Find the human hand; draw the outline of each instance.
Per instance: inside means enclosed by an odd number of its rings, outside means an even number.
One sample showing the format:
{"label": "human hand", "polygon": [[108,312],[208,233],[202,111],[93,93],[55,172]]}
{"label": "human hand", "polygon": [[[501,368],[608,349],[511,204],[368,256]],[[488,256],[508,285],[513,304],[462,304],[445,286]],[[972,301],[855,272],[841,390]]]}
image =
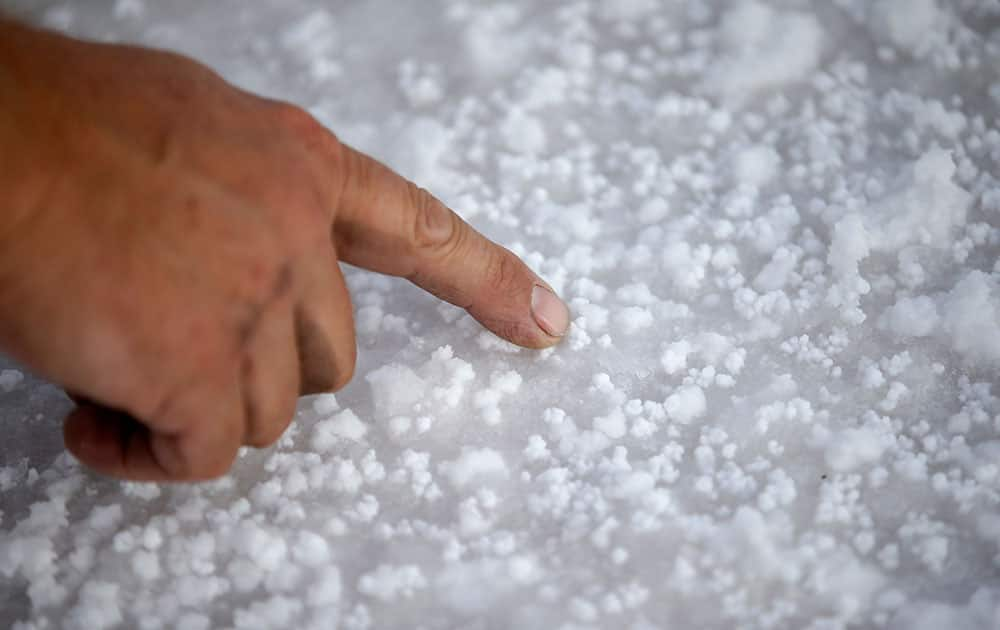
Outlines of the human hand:
{"label": "human hand", "polygon": [[82,462],[107,475],[140,480],[196,480],[225,474],[241,445],[263,446],[274,442],[290,422],[298,395],[339,389],[351,379],[356,357],[352,310],[338,261],[401,277],[466,310],[491,331],[519,345],[540,349],[556,343],[568,326],[567,308],[518,257],[484,238],[433,197],[374,160],[346,146],[301,109],[238,91],[202,65],[177,55],[139,48],[86,43],[0,21],[0,334],[0,348],[73,393],[81,402],[65,421],[65,444]]}

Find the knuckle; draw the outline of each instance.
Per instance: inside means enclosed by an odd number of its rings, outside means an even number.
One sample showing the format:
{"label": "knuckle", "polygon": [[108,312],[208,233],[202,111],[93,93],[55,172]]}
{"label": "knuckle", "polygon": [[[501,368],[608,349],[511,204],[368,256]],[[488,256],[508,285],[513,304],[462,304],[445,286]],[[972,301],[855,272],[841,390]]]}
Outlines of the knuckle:
{"label": "knuckle", "polygon": [[271,446],[279,440],[291,423],[294,417],[297,398],[297,392],[288,391],[284,396],[282,400],[278,401],[278,406],[268,414],[258,419],[259,421],[247,437],[246,444],[256,448],[263,448]]}
{"label": "knuckle", "polygon": [[247,440],[247,445],[257,448],[265,448],[273,445],[281,438],[291,421],[291,416],[276,415],[272,420],[266,421],[264,425],[252,433]]}
{"label": "knuckle", "polygon": [[454,215],[427,190],[416,185],[411,182],[407,182],[407,199],[413,211],[413,222],[411,236],[411,244],[417,251],[433,251],[445,256],[458,247],[461,232],[456,228]]}
{"label": "knuckle", "polygon": [[190,456],[175,446],[171,447],[157,449],[154,455],[156,461],[159,466],[171,479],[179,481],[195,480],[199,478],[199,463],[193,460]]}
{"label": "knuckle", "polygon": [[532,347],[541,347],[538,342],[537,337],[529,327],[520,322],[504,320],[496,320],[489,322],[488,327],[496,334],[502,338],[523,346]]}
{"label": "knuckle", "polygon": [[310,373],[307,380],[304,379],[303,394],[308,395],[322,393],[333,393],[343,388],[353,378],[352,369],[348,369],[345,376],[339,376],[345,371],[332,369],[314,373]]}
{"label": "knuckle", "polygon": [[234,444],[232,448],[228,448],[220,452],[193,457],[184,458],[182,472],[184,480],[200,481],[216,479],[228,473],[234,462],[238,451],[238,445]]}
{"label": "knuckle", "polygon": [[159,441],[157,446],[154,450],[154,456],[161,469],[172,479],[176,481],[201,481],[219,478],[229,472],[237,454],[238,444],[230,448],[221,449],[208,453],[192,450],[190,442],[184,444],[184,438],[177,437]]}
{"label": "knuckle", "polygon": [[310,113],[303,108],[294,104],[282,101],[274,103],[272,113],[276,120],[286,128],[298,131],[309,131],[316,127],[321,127],[316,120]]}
{"label": "knuckle", "polygon": [[293,134],[297,142],[305,149],[320,151],[334,157],[338,155],[340,144],[336,136],[305,109],[296,105],[285,102],[275,103],[273,114],[279,125]]}
{"label": "knuckle", "polygon": [[193,473],[192,480],[205,481],[219,478],[227,474],[231,468],[235,458],[235,454],[230,457],[216,457],[208,458],[202,462],[193,467]]}
{"label": "knuckle", "polygon": [[290,299],[294,296],[297,280],[296,267],[292,261],[279,256],[254,260],[241,271],[246,276],[243,282],[247,287],[242,293],[244,305],[239,333],[241,341],[240,348],[241,352],[251,340],[262,317],[267,316],[269,307]]}
{"label": "knuckle", "polygon": [[484,275],[484,285],[491,291],[509,296],[516,294],[519,286],[517,281],[519,268],[512,256],[505,251],[488,254]]}

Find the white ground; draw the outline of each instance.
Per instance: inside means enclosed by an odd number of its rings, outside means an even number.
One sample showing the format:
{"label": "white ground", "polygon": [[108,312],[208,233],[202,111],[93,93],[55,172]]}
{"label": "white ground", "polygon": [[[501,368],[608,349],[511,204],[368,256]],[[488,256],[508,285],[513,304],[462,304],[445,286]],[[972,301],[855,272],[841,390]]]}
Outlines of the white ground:
{"label": "white ground", "polygon": [[7,0],[6,5],[71,32],[178,48],[204,59],[240,85],[305,104],[344,138],[382,157],[439,194],[482,230],[516,250],[570,300],[575,322],[566,342],[551,352],[518,351],[489,335],[463,314],[399,282],[351,270],[360,344],[359,376],[340,394],[302,402],[296,425],[275,449],[245,454],[227,479],[207,486],[120,485],[88,474],[59,451],[58,420],[68,405],[52,387],[14,372],[0,372],[4,432],[0,534],[0,619],[23,628],[628,628],[860,628],[982,630],[1000,627],[1000,9],[995,0],[870,0],[525,2],[491,5],[478,2],[139,1],[64,3]]}

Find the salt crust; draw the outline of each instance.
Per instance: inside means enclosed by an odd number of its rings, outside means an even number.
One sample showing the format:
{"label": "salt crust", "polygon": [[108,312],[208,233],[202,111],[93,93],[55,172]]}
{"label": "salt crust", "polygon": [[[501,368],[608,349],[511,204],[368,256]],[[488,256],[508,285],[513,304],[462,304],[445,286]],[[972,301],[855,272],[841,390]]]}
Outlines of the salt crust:
{"label": "salt crust", "polygon": [[[25,446],[0,468],[0,573],[14,628],[364,628],[407,626],[587,627],[850,628],[993,630],[1000,615],[1000,591],[994,582],[1000,550],[1000,256],[1000,134],[995,130],[1000,91],[986,73],[997,54],[973,23],[993,9],[985,2],[832,0],[830,6],[754,1],[669,4],[638,0],[541,6],[444,2],[438,11],[386,10],[407,24],[388,40],[366,12],[266,3],[232,21],[224,8],[203,18],[214,34],[165,26],[167,10],[139,0],[118,0],[109,10],[56,2],[39,12],[45,25],[100,37],[140,33],[150,43],[191,50],[236,80],[306,103],[322,121],[435,191],[487,234],[507,244],[569,300],[574,319],[566,340],[555,349],[529,353],[491,336],[467,315],[383,278],[348,270],[359,336],[359,379],[340,393],[304,400],[290,432],[269,452],[245,451],[230,477],[198,487],[98,483],[65,454],[49,465]],[[0,369],[0,399],[17,418],[40,390],[17,369]],[[362,90],[346,67],[380,67]],[[246,48],[216,47],[230,38]]]}

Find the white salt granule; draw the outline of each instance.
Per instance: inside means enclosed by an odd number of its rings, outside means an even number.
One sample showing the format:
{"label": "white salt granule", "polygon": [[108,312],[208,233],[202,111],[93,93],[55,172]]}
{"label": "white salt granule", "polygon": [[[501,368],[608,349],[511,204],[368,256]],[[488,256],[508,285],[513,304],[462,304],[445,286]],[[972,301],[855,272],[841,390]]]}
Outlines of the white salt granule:
{"label": "white salt granule", "polygon": [[331,418],[317,422],[312,428],[310,444],[312,448],[320,452],[328,452],[336,446],[341,440],[357,441],[361,440],[367,432],[367,426],[349,409],[345,409]]}
{"label": "white salt granule", "polygon": [[936,573],[940,573],[946,560],[947,560],[949,544],[948,538],[941,536],[929,536],[920,542],[917,549],[917,553],[922,563],[930,570]]}
{"label": "white salt granule", "polygon": [[895,410],[901,400],[905,398],[909,393],[909,389],[901,382],[892,382],[885,397],[879,404],[879,409],[888,412]]}
{"label": "white salt granule", "polygon": [[637,217],[640,223],[647,225],[659,223],[669,215],[670,208],[666,200],[660,197],[656,197],[651,199],[646,200],[639,208]]}
{"label": "white salt granule", "polygon": [[413,425],[413,420],[408,416],[395,416],[389,419],[387,427],[389,434],[396,439],[402,438],[407,433],[408,433]]}
{"label": "white salt granule", "polygon": [[535,434],[529,437],[528,443],[523,452],[526,458],[530,461],[537,461],[549,457],[550,453],[546,442],[542,436]]}
{"label": "white salt granule", "polygon": [[966,603],[954,603],[930,599],[926,601],[910,601],[900,606],[888,626],[888,630],[938,630],[945,628],[952,630],[991,630],[996,627],[996,621],[1000,616],[1000,590],[981,585],[973,593]]}
{"label": "white salt granule", "polygon": [[[654,630],[665,602],[685,601],[687,616],[706,627],[996,630],[1000,590],[975,578],[993,574],[1000,545],[996,490],[1000,477],[1000,393],[996,392],[1000,218],[1000,132],[993,130],[1000,86],[990,86],[995,41],[975,1],[889,0],[677,2],[601,0],[536,9],[520,3],[449,2],[440,16],[400,2],[381,33],[363,5],[341,10],[274,1],[195,28],[155,3],[119,22],[132,0],[113,3],[55,3],[49,11],[81,36],[152,44],[195,53],[242,86],[305,103],[350,144],[371,152],[441,197],[490,238],[504,243],[569,300],[574,322],[565,342],[542,352],[521,349],[486,331],[466,312],[386,278],[346,267],[360,349],[358,380],[337,394],[306,400],[292,429],[266,453],[244,448],[228,481],[190,486],[98,482],[68,455],[40,468],[35,444],[1,470],[0,577],[16,604],[0,620],[18,629],[110,625],[142,628],[277,627],[359,630],[402,625],[527,627],[614,626]],[[52,388],[0,371],[0,397],[32,426],[59,422],[44,408]],[[339,105],[345,59],[369,63],[377,71],[353,108]],[[81,587],[116,584],[103,598]]]}
{"label": "white salt granule", "polygon": [[597,333],[603,332],[606,329],[609,318],[609,313],[608,309],[602,306],[584,301],[580,299],[577,299],[572,301],[571,308],[572,312],[579,314],[580,325],[590,332]]}
{"label": "white salt granule", "polygon": [[930,296],[923,295],[910,298],[901,298],[884,313],[879,321],[879,326],[901,337],[925,337],[934,332],[938,325],[940,320],[935,301]]}
{"label": "white salt granule", "polygon": [[211,620],[206,616],[202,614],[193,612],[184,612],[178,619],[176,630],[209,630],[211,627]]}
{"label": "white salt granule", "polygon": [[119,586],[113,583],[98,581],[84,582],[80,590],[77,603],[69,612],[66,618],[66,627],[83,630],[100,630],[114,627],[121,623],[123,619],[119,596]]}
{"label": "white salt granule", "polygon": [[314,533],[307,531],[303,531],[298,534],[297,540],[294,544],[291,550],[292,559],[297,563],[305,566],[312,567],[320,566],[328,562],[330,553],[328,544],[325,539]]}
{"label": "white salt granule", "polygon": [[603,433],[612,439],[620,439],[626,434],[627,426],[624,415],[621,410],[616,408],[607,415],[594,418],[593,423],[594,429]]}
{"label": "white salt granule", "polygon": [[598,13],[602,18],[606,20],[626,22],[634,22],[646,17],[657,8],[657,4],[656,0],[602,0],[598,7]]}
{"label": "white salt granule", "polygon": [[[526,74],[531,73],[521,86],[521,105],[527,111],[561,103],[567,99],[567,93],[571,88],[567,72],[561,68],[553,67],[535,68],[525,68]],[[572,167],[565,162],[558,168],[563,171]]]}
{"label": "white salt granule", "polygon": [[401,597],[410,598],[419,590],[426,588],[428,584],[419,567],[415,565],[401,565],[397,566],[381,564],[374,570],[364,574],[358,580],[357,588],[360,593],[384,602],[389,602]]}
{"label": "white salt granule", "polygon": [[123,512],[120,504],[116,504],[104,506],[97,506],[92,509],[87,521],[88,525],[96,531],[100,533],[106,533],[117,527],[123,518]]}
{"label": "white salt granule", "polygon": [[654,320],[652,312],[647,308],[636,306],[629,306],[618,311],[615,315],[615,322],[619,331],[626,335],[631,335],[652,325]]}
{"label": "white salt granule", "polygon": [[252,630],[293,626],[293,621],[303,608],[302,603],[296,599],[282,595],[275,595],[271,597],[255,601],[247,608],[235,611],[234,616],[234,624],[236,628]]}
{"label": "white salt granule", "polygon": [[390,363],[368,373],[364,378],[370,386],[371,392],[377,415],[381,417],[388,417],[412,413],[415,409],[415,405],[421,400],[425,392],[426,384],[412,369],[400,364]]}
{"label": "white salt granule", "polygon": [[507,395],[517,393],[521,386],[523,380],[520,374],[514,370],[510,370],[503,372],[498,372],[491,375],[490,382],[490,386],[500,392]]}
{"label": "white salt granule", "polygon": [[400,88],[412,106],[417,107],[421,107],[433,104],[441,99],[444,95],[444,87],[439,79],[435,77],[424,75],[425,76],[403,77],[400,81]]}
{"label": "white salt granule", "polygon": [[56,30],[66,31],[72,26],[76,19],[76,13],[74,9],[71,5],[57,5],[46,9],[42,15],[42,23],[45,27]]}
{"label": "white salt granule", "polygon": [[489,448],[475,448],[465,447],[458,459],[441,463],[440,470],[456,488],[462,488],[475,481],[483,481],[506,478],[508,474],[508,468],[502,455],[496,450]]}
{"label": "white salt granule", "polygon": [[647,284],[641,282],[637,282],[623,285],[614,292],[615,299],[623,303],[628,304],[642,306],[650,306],[662,302],[650,289]]}
{"label": "white salt granule", "polygon": [[763,292],[782,290],[789,283],[792,275],[799,264],[803,254],[801,248],[794,246],[782,246],[776,249],[771,259],[758,274],[752,283],[756,290]]}
{"label": "white salt granule", "polygon": [[947,27],[944,14],[938,6],[937,0],[875,0],[871,5],[871,22],[877,34],[900,49],[916,57],[923,57],[935,47],[943,43],[947,36]]}
{"label": "white salt granule", "polygon": [[116,0],[112,10],[112,16],[118,19],[127,19],[140,18],[144,15],[146,8],[144,0]]}
{"label": "white salt granule", "polygon": [[723,16],[721,27],[721,37],[725,47],[725,56],[713,63],[703,84],[709,92],[740,100],[753,92],[800,80],[818,65],[823,47],[823,30],[815,16],[803,12],[778,10],[755,0],[746,0],[733,4]]}
{"label": "white salt granule", "polygon": [[362,439],[367,432],[367,425],[361,421],[353,411],[346,409],[336,415],[328,421],[330,424],[330,429],[334,434],[349,440],[358,441]]}
{"label": "white salt granule", "polygon": [[321,568],[312,581],[306,592],[306,601],[312,607],[322,607],[337,603],[341,599],[342,583],[340,572],[336,566],[326,566]]}
{"label": "white salt granule", "polygon": [[895,184],[896,189],[884,198],[865,216],[849,213],[836,222],[827,260],[838,282],[830,288],[827,297],[828,304],[839,307],[847,321],[859,324],[866,317],[859,306],[861,297],[869,293],[872,285],[859,274],[859,264],[873,252],[897,251],[907,245],[919,244],[941,249],[951,246],[953,229],[964,224],[971,196],[952,181],[956,168],[951,156],[939,147],[927,151],[908,168]]}
{"label": "white salt granule", "polygon": [[684,385],[668,396],[664,404],[664,408],[671,419],[681,424],[687,424],[704,415],[707,405],[703,390],[696,385]]}
{"label": "white salt granule", "polygon": [[341,409],[335,395],[330,393],[322,393],[314,396],[312,400],[312,407],[315,412],[322,416],[327,416]]}
{"label": "white salt granule", "polygon": [[[439,348],[432,353],[431,359],[420,368],[420,376],[415,382],[407,376],[403,383],[404,388],[408,386],[411,391],[406,394],[407,401],[415,397],[414,403],[422,394],[422,388],[424,384],[428,385],[431,396],[434,400],[451,408],[457,407],[464,394],[467,386],[475,377],[475,372],[470,363],[454,356],[453,347],[445,345]],[[401,409],[395,413],[402,413]]]}
{"label": "white salt granule", "polygon": [[429,117],[421,117],[409,121],[392,139],[388,160],[391,166],[409,179],[422,182],[436,190],[450,190],[450,180],[441,169],[440,164],[448,149],[450,131],[437,120]]}
{"label": "white salt granule", "polygon": [[543,572],[537,560],[534,556],[526,554],[513,555],[509,560],[507,564],[510,577],[517,583],[525,585],[533,584],[543,577]]}
{"label": "white salt granule", "polygon": [[538,119],[520,110],[515,109],[510,112],[502,124],[500,130],[502,137],[507,148],[516,153],[523,154],[538,154],[545,150],[547,143],[547,135],[544,128]]}
{"label": "white salt granule", "polygon": [[706,275],[706,265],[711,258],[712,250],[706,243],[693,247],[687,241],[673,241],[663,246],[662,259],[662,269],[670,276],[678,289],[685,290],[694,290],[700,287]]}
{"label": "white salt granule", "polygon": [[885,384],[886,380],[882,372],[877,365],[863,358],[859,366],[859,373],[861,384],[869,389],[876,389],[881,387]]}
{"label": "white salt granule", "polygon": [[489,530],[492,526],[492,519],[485,514],[479,501],[474,497],[470,497],[458,505],[458,518],[459,534],[466,538],[480,535]]}
{"label": "white salt granule", "polygon": [[324,54],[336,44],[335,34],[336,26],[336,19],[328,12],[324,10],[314,10],[284,29],[280,37],[283,45],[290,49],[298,50],[304,48],[315,54]]}
{"label": "white salt granule", "polygon": [[762,187],[774,179],[782,162],[780,156],[772,147],[761,145],[756,145],[740,150],[734,157],[732,168],[736,181],[742,184],[757,187]]}
{"label": "white salt granule", "polygon": [[825,453],[825,460],[832,469],[843,472],[853,470],[865,465],[873,463],[879,460],[885,450],[885,445],[882,437],[869,428],[851,428],[835,433],[830,437]]}
{"label": "white salt granule", "polygon": [[941,328],[950,339],[953,349],[971,361],[1000,366],[1000,282],[977,269],[967,273],[944,298],[941,308]]}
{"label": "white salt granule", "polygon": [[505,372],[494,372],[490,379],[490,387],[476,392],[473,398],[473,404],[480,412],[482,418],[487,424],[494,425],[500,422],[501,418],[499,403],[503,397],[517,392],[521,386],[522,378],[516,371],[510,370]]}
{"label": "white salt granule", "polygon": [[2,369],[0,372],[0,393],[5,393],[13,391],[24,380],[24,376],[21,371],[13,369]]}
{"label": "white salt granule", "polygon": [[133,553],[131,560],[132,569],[139,578],[145,581],[155,580],[160,574],[160,569],[159,558],[157,554],[146,550],[140,550]]}

